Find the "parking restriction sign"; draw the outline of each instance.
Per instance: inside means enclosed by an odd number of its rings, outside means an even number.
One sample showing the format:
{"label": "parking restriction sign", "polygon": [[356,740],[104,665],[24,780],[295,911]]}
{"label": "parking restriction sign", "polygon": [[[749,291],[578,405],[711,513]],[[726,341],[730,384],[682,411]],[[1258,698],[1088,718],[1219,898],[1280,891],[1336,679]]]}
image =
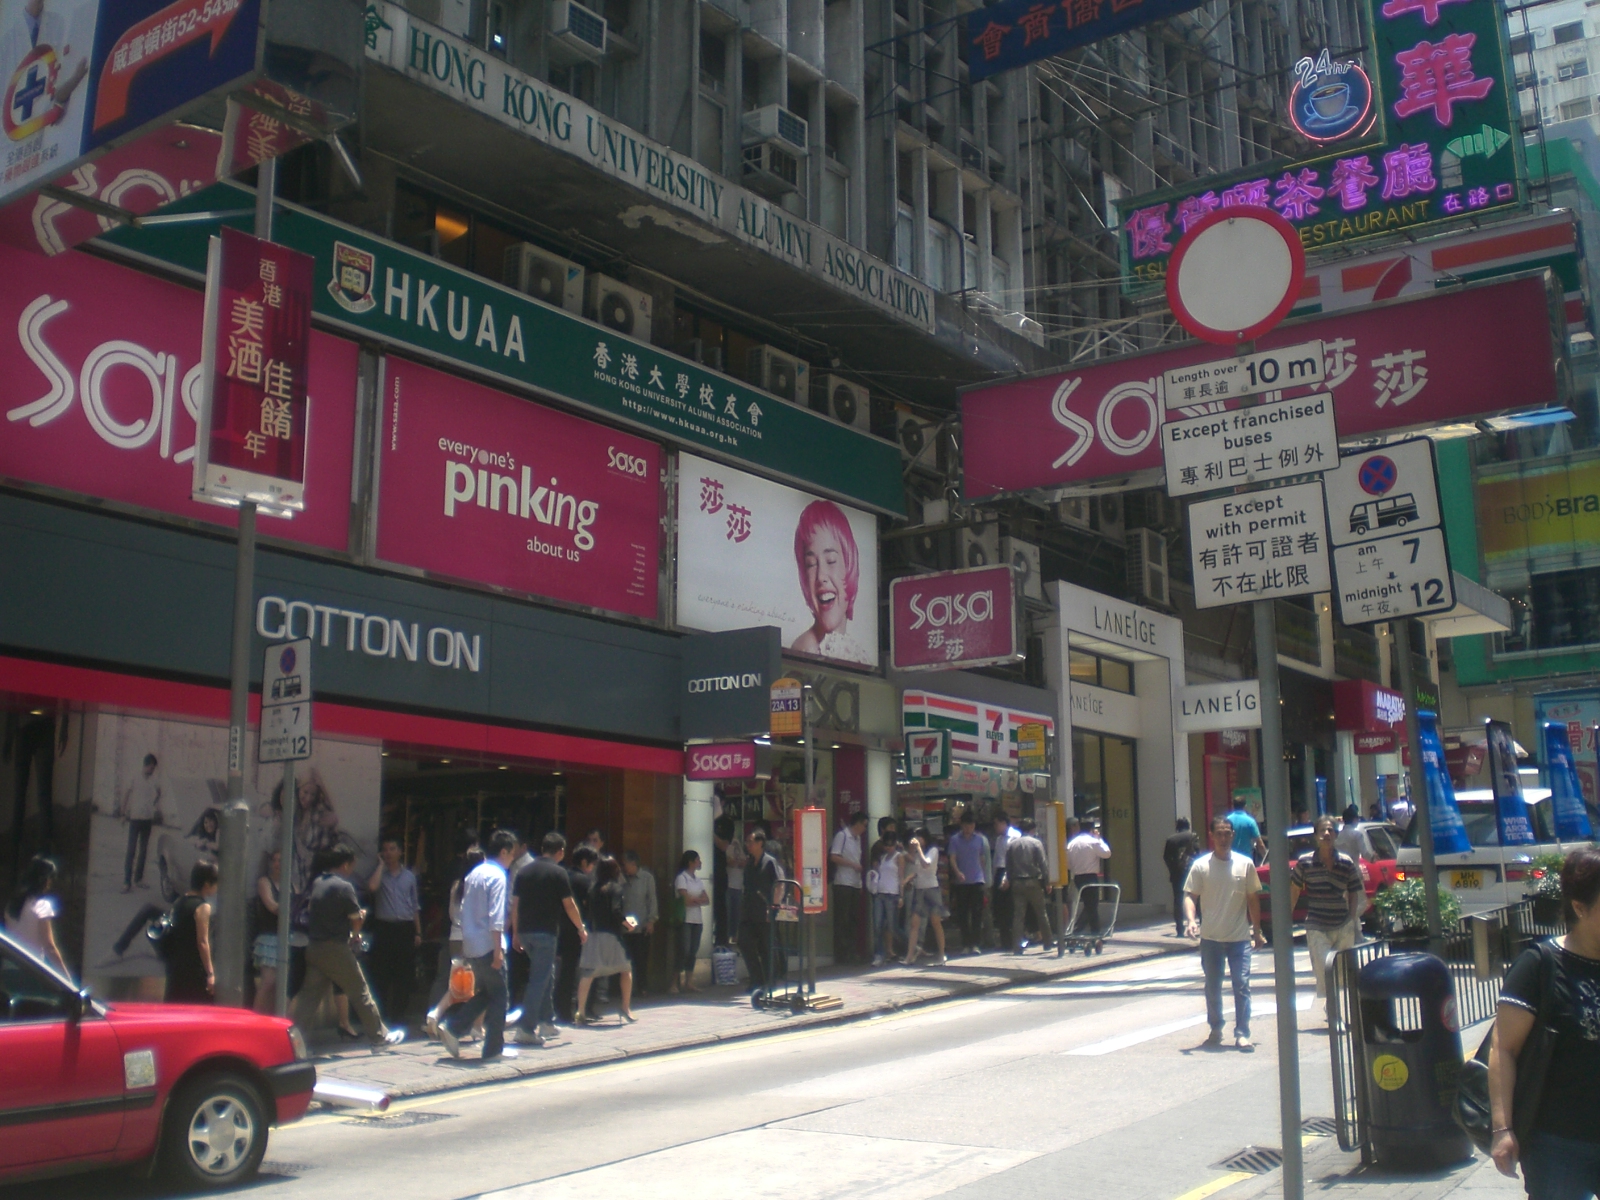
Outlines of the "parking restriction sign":
{"label": "parking restriction sign", "polygon": [[1444,531],[1432,442],[1424,436],[1343,456],[1337,469],[1323,475],[1339,617],[1347,625],[1361,625],[1447,611],[1455,606],[1453,579]]}

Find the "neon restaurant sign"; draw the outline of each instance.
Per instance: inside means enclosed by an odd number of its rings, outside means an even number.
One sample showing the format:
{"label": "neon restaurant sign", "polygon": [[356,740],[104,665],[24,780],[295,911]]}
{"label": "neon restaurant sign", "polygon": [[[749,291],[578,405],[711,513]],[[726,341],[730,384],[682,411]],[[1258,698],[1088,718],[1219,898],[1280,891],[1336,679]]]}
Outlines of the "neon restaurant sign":
{"label": "neon restaurant sign", "polygon": [[[1212,211],[1240,205],[1272,207],[1295,227],[1308,251],[1517,206],[1521,200],[1520,149],[1515,140],[1515,97],[1508,80],[1502,19],[1495,0],[1366,0],[1372,29],[1375,93],[1370,138],[1315,157],[1204,179],[1119,202],[1121,254],[1125,287],[1134,293],[1163,283],[1170,254],[1187,229]],[[1305,88],[1297,77],[1295,91],[1322,121],[1299,117],[1314,127],[1326,121],[1330,133],[1347,119],[1359,85],[1330,60],[1326,74],[1320,58],[1311,62],[1310,75],[1321,77]],[[1358,123],[1336,137],[1352,138],[1363,129]],[[1352,85],[1348,96],[1337,86],[1348,80]]]}

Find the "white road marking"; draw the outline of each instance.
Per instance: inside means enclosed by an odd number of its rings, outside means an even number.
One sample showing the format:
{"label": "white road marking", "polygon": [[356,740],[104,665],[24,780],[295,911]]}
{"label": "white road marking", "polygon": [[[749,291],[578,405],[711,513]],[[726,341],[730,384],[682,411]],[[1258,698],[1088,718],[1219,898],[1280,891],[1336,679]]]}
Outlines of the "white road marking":
{"label": "white road marking", "polygon": [[[1111,1053],[1206,1023],[1206,1015],[1202,1015],[1136,1030],[1110,1039],[1061,1052],[1068,1056],[1097,1056]],[[1252,1019],[1275,1016],[1278,1010],[1275,1000],[1252,1004]],[[1296,996],[1295,1007],[1298,1011],[1308,1011],[1314,998],[1310,993]],[[1225,1022],[1232,1018],[1231,1006],[1224,1009]]]}
{"label": "white road marking", "polygon": [[[592,1200],[597,1195],[634,1193],[645,1180],[653,1200],[792,1200],[798,1190],[813,1196],[865,1195],[877,1200],[924,1200],[1015,1167],[1039,1156],[1034,1152],[767,1127],[721,1135],[567,1175],[484,1194],[481,1200]],[[759,1169],[748,1171],[710,1169],[715,1164],[759,1164]]]}

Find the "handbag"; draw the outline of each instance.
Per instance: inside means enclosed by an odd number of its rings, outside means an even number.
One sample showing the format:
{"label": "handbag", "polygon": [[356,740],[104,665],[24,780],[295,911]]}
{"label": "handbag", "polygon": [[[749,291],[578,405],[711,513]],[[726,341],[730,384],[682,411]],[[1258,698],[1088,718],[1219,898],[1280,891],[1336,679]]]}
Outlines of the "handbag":
{"label": "handbag", "polygon": [[[1549,1026],[1553,997],[1554,946],[1542,941],[1536,948],[1540,956],[1539,1007],[1532,1027],[1517,1059],[1517,1074],[1513,1096],[1513,1129],[1520,1145],[1525,1143],[1537,1113],[1556,1039],[1555,1033]],[[1489,1057],[1494,1031],[1491,1027],[1472,1059],[1464,1064],[1458,1080],[1453,1112],[1456,1121],[1477,1148],[1487,1155],[1493,1140],[1493,1125],[1489,1083]]]}
{"label": "handbag", "polygon": [[464,1003],[474,996],[476,989],[476,975],[472,966],[463,958],[452,959],[449,981],[449,993],[452,999],[458,1003]]}

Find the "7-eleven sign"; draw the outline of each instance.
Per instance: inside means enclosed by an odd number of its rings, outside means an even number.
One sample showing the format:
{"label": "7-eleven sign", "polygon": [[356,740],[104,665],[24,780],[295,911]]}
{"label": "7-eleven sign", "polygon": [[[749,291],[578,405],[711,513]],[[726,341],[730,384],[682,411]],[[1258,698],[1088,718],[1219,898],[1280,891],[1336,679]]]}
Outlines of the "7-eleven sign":
{"label": "7-eleven sign", "polygon": [[906,773],[910,780],[940,780],[949,778],[951,767],[950,734],[948,730],[906,732]]}

